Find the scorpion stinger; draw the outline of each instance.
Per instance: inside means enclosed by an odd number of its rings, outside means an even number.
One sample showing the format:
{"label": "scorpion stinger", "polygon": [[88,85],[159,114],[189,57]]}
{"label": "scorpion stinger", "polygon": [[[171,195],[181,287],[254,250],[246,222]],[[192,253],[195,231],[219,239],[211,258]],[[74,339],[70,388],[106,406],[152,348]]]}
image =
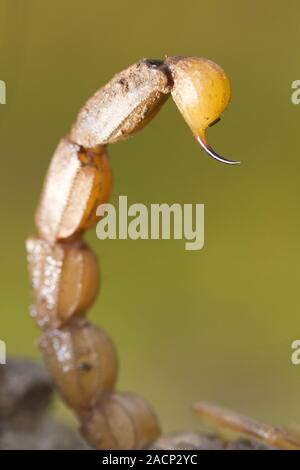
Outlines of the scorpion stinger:
{"label": "scorpion stinger", "polygon": [[207,141],[207,140],[204,134],[200,135],[195,135],[196,139],[204,150],[212,157],[220,162],[232,165],[236,165],[241,163],[240,161],[236,161],[227,159],[221,156],[213,150],[213,149]]}
{"label": "scorpion stinger", "polygon": [[230,83],[229,79],[222,68],[213,62],[205,58],[189,57],[177,57],[170,57],[165,60],[172,76],[173,82],[173,86],[171,92],[173,99],[193,133],[203,149],[212,157],[221,162],[234,165],[241,162],[226,159],[217,154],[208,143],[205,136],[205,130],[215,124],[220,120],[220,116],[229,103],[230,97]]}

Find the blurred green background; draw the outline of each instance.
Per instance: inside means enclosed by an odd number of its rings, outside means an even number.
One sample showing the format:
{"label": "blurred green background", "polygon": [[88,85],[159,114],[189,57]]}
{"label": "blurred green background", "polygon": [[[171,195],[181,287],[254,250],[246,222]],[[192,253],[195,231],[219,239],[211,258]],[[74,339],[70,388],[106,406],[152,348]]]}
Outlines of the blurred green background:
{"label": "blurred green background", "polygon": [[300,422],[300,367],[290,365],[291,341],[300,337],[299,288],[300,223],[299,219],[300,181],[299,135],[300,107],[291,104],[291,82],[300,78],[298,43],[300,5],[298,1],[191,1],[111,2],[91,0],[77,1],[0,0],[0,78],[7,83],[7,104],[0,107],[1,171],[0,198],[1,209],[0,337],[7,342],[8,353],[40,358],[35,343],[39,333],[29,316],[30,288],[26,268],[24,241],[34,230],[33,217],[45,172],[58,141],[67,132],[79,109],[90,95],[119,71],[143,57],[161,58],[167,55],[205,56],[222,65],[231,78],[233,91],[232,102],[221,123],[209,131],[209,140],[221,154],[243,162],[239,167],[224,166],[207,157],[196,143],[171,99],[148,128],[128,141],[111,146],[110,151],[115,180],[112,202],[117,202],[118,195],[128,195],[129,203],[205,203],[205,248],[201,251],[185,251],[183,241],[98,241],[94,229],[87,237],[100,258],[102,273],[102,291],[89,317],[108,331],[116,343],[121,360],[119,388],[141,393],[154,404],[165,430],[192,429],[198,425],[190,410],[193,401],[203,399],[221,404],[274,423]]}

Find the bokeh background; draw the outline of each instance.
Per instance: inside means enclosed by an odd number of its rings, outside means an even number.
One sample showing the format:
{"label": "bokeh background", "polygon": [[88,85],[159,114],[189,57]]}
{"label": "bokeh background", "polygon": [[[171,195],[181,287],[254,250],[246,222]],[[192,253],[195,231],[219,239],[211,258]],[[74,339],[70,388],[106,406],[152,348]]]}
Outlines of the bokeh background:
{"label": "bokeh background", "polygon": [[[114,2],[90,0],[80,1],[0,0],[0,78],[7,83],[7,104],[0,107],[1,176],[0,193],[1,226],[0,299],[0,338],[6,341],[9,353],[40,359],[35,341],[39,333],[29,316],[30,288],[26,268],[24,241],[34,231],[33,218],[45,172],[58,141],[67,132],[79,109],[90,95],[119,71],[143,57],[160,58],[169,55],[207,56],[222,65],[231,78],[233,91],[232,102],[221,123],[209,131],[209,141],[226,157],[243,160],[239,167],[224,166],[207,157],[198,147],[171,99],[148,128],[128,141],[111,146],[110,151],[115,180],[112,202],[117,202],[119,194],[127,195],[130,203],[205,203],[205,248],[198,252],[185,251],[183,241],[98,241],[94,229],[87,237],[100,258],[102,273],[102,291],[89,317],[109,332],[118,347],[121,363],[119,388],[141,393],[153,403],[166,431],[197,428],[198,424],[191,412],[192,401],[203,399],[233,408],[263,420],[279,424],[300,421],[300,366],[293,366],[290,360],[292,340],[300,338],[299,260],[300,250],[300,174],[299,137],[300,107],[291,103],[291,82],[299,78],[299,1],[175,1],[165,0]],[[58,403],[58,412],[69,420],[72,415]]]}

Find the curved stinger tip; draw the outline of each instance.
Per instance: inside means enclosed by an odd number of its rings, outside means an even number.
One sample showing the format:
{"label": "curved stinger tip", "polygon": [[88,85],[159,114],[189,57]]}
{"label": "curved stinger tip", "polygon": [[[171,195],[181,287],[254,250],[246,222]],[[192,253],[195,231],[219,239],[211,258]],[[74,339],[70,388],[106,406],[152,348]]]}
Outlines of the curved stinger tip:
{"label": "curved stinger tip", "polygon": [[240,161],[236,161],[227,159],[221,156],[215,152],[209,144],[204,136],[199,135],[195,135],[196,139],[204,150],[207,153],[212,157],[220,162],[232,165],[236,165],[241,163]]}

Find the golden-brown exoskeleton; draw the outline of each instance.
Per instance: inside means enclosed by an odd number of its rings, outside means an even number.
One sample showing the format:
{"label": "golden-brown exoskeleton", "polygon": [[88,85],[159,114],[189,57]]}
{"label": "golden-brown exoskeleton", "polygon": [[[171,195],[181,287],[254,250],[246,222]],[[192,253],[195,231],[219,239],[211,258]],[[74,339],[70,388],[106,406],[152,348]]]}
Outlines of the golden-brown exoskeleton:
{"label": "golden-brown exoskeleton", "polygon": [[202,135],[210,124],[216,121],[227,106],[230,99],[230,83],[228,78],[223,69],[215,63],[205,58],[189,57],[170,57],[166,61],[171,72],[174,83],[171,92],[173,98],[177,106],[193,133]]}
{"label": "golden-brown exoskeleton", "polygon": [[176,104],[198,141],[208,154],[225,163],[239,163],[221,158],[209,145],[205,136],[206,129],[217,121],[228,103],[230,96],[230,83],[222,68],[207,59],[191,57],[168,57],[165,61],[144,59],[118,74],[95,94],[81,110],[69,136],[61,140],[50,164],[36,216],[39,238],[30,238],[27,243],[28,257],[35,304],[32,309],[32,314],[40,327],[46,330],[39,343],[46,363],[62,396],[78,415],[82,425],[82,432],[90,443],[98,449],[142,449],[150,445],[160,434],[159,424],[151,407],[141,398],[131,394],[113,392],[117,376],[117,356],[112,342],[104,332],[86,322],[84,315],[95,299],[99,284],[99,273],[94,255],[82,241],[81,233],[97,223],[97,206],[108,201],[112,186],[112,174],[105,145],[127,138],[150,122],[171,93]]}
{"label": "golden-brown exoskeleton", "polygon": [[31,313],[39,326],[44,329],[49,328],[56,328],[79,316],[83,316],[96,298],[99,288],[99,269],[96,257],[86,244],[80,241],[70,244],[57,243],[52,244],[42,239],[32,237],[27,240],[27,249],[30,275],[32,282],[33,295],[34,303],[31,308]]}
{"label": "golden-brown exoskeleton", "polygon": [[224,408],[205,402],[197,402],[194,406],[195,413],[203,422],[217,426],[221,429],[239,433],[264,442],[278,449],[289,450],[300,450],[300,436],[288,431],[283,428],[280,428],[258,421],[247,416],[242,415],[229,409]]}
{"label": "golden-brown exoskeleton", "polygon": [[93,147],[125,139],[138,130],[145,126],[154,116],[166,100],[171,90],[171,85],[167,68],[162,61],[153,61],[145,59],[114,76],[112,80],[98,91],[85,105],[80,112],[70,134],[73,141],[84,147]]}
{"label": "golden-brown exoskeleton", "polygon": [[98,147],[94,149],[84,149],[67,139],[62,139],[55,152],[46,177],[36,217],[36,222],[40,236],[51,242],[68,239],[90,227],[96,222],[96,208],[99,204],[107,202],[112,188],[112,174],[107,153],[105,147]]}
{"label": "golden-brown exoskeleton", "polygon": [[109,449],[113,450],[120,449],[124,450],[141,449],[148,447],[160,434],[160,430],[157,418],[151,406],[142,398],[136,395],[129,393],[112,393],[104,396],[84,419],[82,426],[82,433],[91,445],[97,449]]}
{"label": "golden-brown exoskeleton", "polygon": [[73,141],[85,147],[92,147],[111,143],[125,139],[146,125],[155,115],[167,98],[170,93],[184,118],[202,147],[207,153],[216,159],[225,163],[235,164],[240,162],[225,159],[216,153],[208,143],[205,134],[207,128],[219,120],[222,113],[228,105],[230,98],[230,81],[222,68],[214,62],[205,58],[176,56],[168,57],[163,61],[145,59],[114,76],[112,80],[98,91],[86,104],[81,110],[75,123],[72,128],[70,136]]}
{"label": "golden-brown exoskeleton", "polygon": [[220,119],[222,113],[229,103],[231,91],[229,79],[222,68],[212,61],[205,58],[191,57],[170,57],[166,59],[166,63],[171,73],[173,81],[173,85],[171,93],[172,97],[185,120],[191,129],[196,138],[205,151],[213,157],[225,163],[235,164],[240,162],[224,159],[215,152],[208,143],[206,137],[206,129]]}
{"label": "golden-brown exoskeleton", "polygon": [[80,415],[93,406],[103,393],[108,392],[113,390],[117,378],[118,364],[117,355],[115,349],[111,340],[103,330],[90,324],[84,320],[81,320],[59,329],[54,329],[44,334],[40,340],[40,348],[43,354],[47,366],[59,391],[67,403]]}

